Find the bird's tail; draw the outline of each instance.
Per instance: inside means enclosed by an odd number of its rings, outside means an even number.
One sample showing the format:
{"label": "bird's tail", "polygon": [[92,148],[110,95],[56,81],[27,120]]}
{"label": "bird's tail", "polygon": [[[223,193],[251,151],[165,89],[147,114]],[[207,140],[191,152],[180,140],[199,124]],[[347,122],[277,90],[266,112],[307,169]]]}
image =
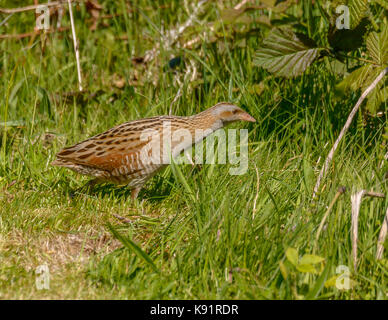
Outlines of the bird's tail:
{"label": "bird's tail", "polygon": [[57,159],[50,163],[50,164],[54,166],[58,166],[67,167],[71,165],[75,165],[72,163],[71,164],[68,160],[60,159],[62,158],[57,158]]}

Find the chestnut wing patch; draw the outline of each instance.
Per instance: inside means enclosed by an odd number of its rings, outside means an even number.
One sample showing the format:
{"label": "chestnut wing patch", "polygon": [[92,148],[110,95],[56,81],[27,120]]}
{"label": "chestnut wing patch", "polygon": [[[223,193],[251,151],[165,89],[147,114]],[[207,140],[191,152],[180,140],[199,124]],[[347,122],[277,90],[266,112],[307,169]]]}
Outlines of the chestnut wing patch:
{"label": "chestnut wing patch", "polygon": [[[144,141],[139,140],[139,135],[132,131],[116,132],[111,137],[111,135],[114,128],[106,132],[86,140],[75,145],[64,149],[56,155],[58,158],[77,164],[83,165],[108,171],[111,171],[118,167],[125,165],[131,165],[131,161],[138,159],[140,150],[151,141],[151,137]],[[132,167],[136,166],[134,163]]]}

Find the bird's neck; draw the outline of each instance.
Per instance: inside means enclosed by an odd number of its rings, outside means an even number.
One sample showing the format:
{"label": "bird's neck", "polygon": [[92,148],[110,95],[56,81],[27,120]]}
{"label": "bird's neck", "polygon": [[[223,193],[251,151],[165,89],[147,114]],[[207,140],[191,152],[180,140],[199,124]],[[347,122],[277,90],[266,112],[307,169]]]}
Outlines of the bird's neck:
{"label": "bird's neck", "polygon": [[204,139],[215,131],[223,127],[223,124],[221,120],[216,120],[214,116],[201,113],[194,116],[184,118],[186,124],[181,127],[181,129],[188,130],[190,134],[187,137],[185,132],[183,131],[180,133],[174,132],[179,129],[175,127],[172,131],[172,138],[173,158],[179,154],[183,151],[189,148],[198,143]]}
{"label": "bird's neck", "polygon": [[210,129],[213,131],[215,131],[223,127],[224,125],[222,121],[214,116],[209,110],[205,110],[205,111],[191,117],[190,118],[191,121],[193,125],[193,128],[198,129],[207,130],[205,129]]}
{"label": "bird's neck", "polygon": [[221,120],[215,118],[214,116],[206,114],[204,112],[194,116],[190,119],[193,125],[191,130],[192,132],[193,141],[192,139],[193,144],[197,144],[217,130],[222,128],[223,124]]}

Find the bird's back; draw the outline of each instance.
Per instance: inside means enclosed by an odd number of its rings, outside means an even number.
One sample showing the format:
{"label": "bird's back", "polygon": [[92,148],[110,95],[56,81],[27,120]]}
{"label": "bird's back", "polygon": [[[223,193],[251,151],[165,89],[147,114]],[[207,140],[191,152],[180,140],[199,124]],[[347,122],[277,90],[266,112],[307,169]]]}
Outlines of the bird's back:
{"label": "bird's back", "polygon": [[93,176],[102,180],[111,181],[115,183],[132,185],[134,186],[142,184],[160,169],[165,166],[162,162],[160,158],[149,161],[153,154],[161,154],[161,144],[158,142],[162,140],[163,125],[168,122],[172,131],[184,127],[190,127],[190,122],[189,117],[162,116],[132,121],[117,126],[70,147],[65,148],[57,154],[57,159],[51,164],[66,167],[82,174]]}

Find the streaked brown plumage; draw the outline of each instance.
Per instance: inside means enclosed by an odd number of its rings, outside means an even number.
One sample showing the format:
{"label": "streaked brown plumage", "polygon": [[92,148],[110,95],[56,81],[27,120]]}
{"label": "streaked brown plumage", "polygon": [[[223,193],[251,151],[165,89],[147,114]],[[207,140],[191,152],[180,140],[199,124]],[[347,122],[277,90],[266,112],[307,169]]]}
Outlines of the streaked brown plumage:
{"label": "streaked brown plumage", "polygon": [[[112,128],[105,132],[92,137],[73,146],[65,148],[57,154],[56,160],[52,162],[52,165],[65,167],[82,174],[92,176],[96,178],[92,183],[111,182],[122,185],[127,184],[132,190],[132,198],[136,198],[138,193],[143,186],[153,175],[166,166],[162,161],[149,160],[156,150],[162,155],[163,141],[163,128],[169,123],[172,136],[178,129],[186,129],[191,134],[192,140],[183,144],[178,141],[171,141],[170,149],[174,150],[173,155],[175,156],[203,139],[211,133],[234,121],[256,121],[250,115],[233,104],[222,102],[196,115],[187,117],[173,116],[160,116],[127,122]],[[206,130],[201,136],[195,136],[199,129]],[[161,141],[157,145],[154,141]],[[143,132],[149,132],[146,136]]]}

